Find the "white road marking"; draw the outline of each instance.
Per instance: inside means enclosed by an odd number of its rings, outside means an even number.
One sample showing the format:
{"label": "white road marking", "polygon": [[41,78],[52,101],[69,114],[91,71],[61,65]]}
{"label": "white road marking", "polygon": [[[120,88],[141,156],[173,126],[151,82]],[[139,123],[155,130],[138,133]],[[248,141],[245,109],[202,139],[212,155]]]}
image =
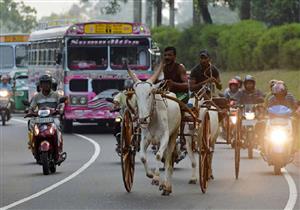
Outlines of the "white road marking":
{"label": "white road marking", "polygon": [[[73,134],[79,137],[88,141],[94,145],[94,148],[95,150],[93,155],[88,162],[87,162],[80,168],[69,176],[58,182],[34,194],[15,202],[8,205],[0,208],[0,210],[6,210],[10,208],[14,207],[21,204],[38,197],[52,190],[69,181],[77,176],[85,170],[96,160],[99,155],[101,151],[101,148],[99,144],[95,141],[90,138],[87,137],[79,134]],[[16,119],[11,119],[17,122],[26,123],[27,125],[27,121]]]}
{"label": "white road marking", "polygon": [[[297,188],[295,183],[293,179],[286,169],[287,168],[282,168],[282,171],[287,182],[289,187],[289,198],[287,203],[284,209],[285,210],[293,210],[296,204],[298,194],[297,192]],[[259,154],[260,154],[260,151],[255,149],[254,150],[255,152]]]}

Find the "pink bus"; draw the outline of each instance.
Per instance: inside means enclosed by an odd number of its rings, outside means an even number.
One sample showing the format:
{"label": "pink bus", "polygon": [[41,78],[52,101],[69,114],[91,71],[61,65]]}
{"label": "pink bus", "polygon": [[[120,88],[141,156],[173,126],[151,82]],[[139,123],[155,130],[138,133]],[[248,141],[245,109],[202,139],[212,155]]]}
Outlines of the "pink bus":
{"label": "pink bus", "polygon": [[152,73],[152,67],[153,55],[150,53],[152,45],[150,30],[143,25],[138,23],[108,22],[85,22],[62,27],[53,27],[31,33],[29,40],[30,44],[29,57],[29,96],[32,97],[35,92],[38,79],[41,74],[48,73],[52,75],[58,82],[58,92],[65,95],[69,98],[65,111],[63,126],[66,132],[71,132],[73,126],[73,122],[86,123],[95,123],[108,126],[112,123],[117,114],[110,112],[112,104],[106,101],[105,98],[109,98],[116,92],[123,89],[124,80],[128,77],[127,72],[124,68],[124,61],[127,60],[130,68],[133,69],[141,80],[146,80]]}

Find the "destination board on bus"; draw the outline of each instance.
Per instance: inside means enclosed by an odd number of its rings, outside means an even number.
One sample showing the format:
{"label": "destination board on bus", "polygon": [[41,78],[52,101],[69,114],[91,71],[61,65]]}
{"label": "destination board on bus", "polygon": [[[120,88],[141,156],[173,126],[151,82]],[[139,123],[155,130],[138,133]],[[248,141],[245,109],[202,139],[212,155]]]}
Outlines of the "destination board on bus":
{"label": "destination board on bus", "polygon": [[6,35],[4,36],[0,36],[0,42],[28,42],[28,40],[29,36],[27,35]]}
{"label": "destination board on bus", "polygon": [[96,23],[94,24],[86,24],[84,27],[84,32],[87,34],[130,34],[133,32],[133,28],[131,24],[122,23],[118,24],[116,23],[114,24]]}

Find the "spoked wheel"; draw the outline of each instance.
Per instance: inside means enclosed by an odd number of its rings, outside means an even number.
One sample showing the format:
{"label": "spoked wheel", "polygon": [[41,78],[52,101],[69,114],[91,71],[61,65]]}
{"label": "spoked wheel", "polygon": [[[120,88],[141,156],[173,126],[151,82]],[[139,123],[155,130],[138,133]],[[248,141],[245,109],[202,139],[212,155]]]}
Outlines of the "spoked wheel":
{"label": "spoked wheel", "polygon": [[198,139],[200,140],[199,147],[199,182],[201,190],[204,194],[206,192],[208,184],[210,165],[210,148],[211,134],[210,123],[209,114],[207,113],[204,118],[203,122],[203,128],[202,139]]}
{"label": "spoked wheel", "polygon": [[6,114],[7,113],[3,112],[1,114],[2,125],[5,126],[6,122]]}
{"label": "spoked wheel", "polygon": [[134,133],[133,122],[132,117],[130,111],[126,108],[124,115],[123,122],[122,120],[121,137],[121,162],[122,170],[123,182],[127,192],[130,192],[133,184],[135,165],[135,156],[136,152],[134,149]]}
{"label": "spoked wheel", "polygon": [[236,124],[234,128],[234,142],[235,160],[235,176],[237,180],[239,176],[240,159],[240,155],[241,139],[241,122],[239,114],[237,116],[237,120]]}
{"label": "spoked wheel", "polygon": [[231,144],[231,134],[230,136],[231,132],[230,125],[230,120],[228,114],[225,119],[226,123],[225,121],[226,125],[225,123],[226,127],[226,142],[227,144]]}
{"label": "spoked wheel", "polygon": [[249,159],[253,159],[253,144],[254,138],[254,134],[251,130],[251,132],[248,132],[247,135],[247,139],[248,153],[248,157]]}

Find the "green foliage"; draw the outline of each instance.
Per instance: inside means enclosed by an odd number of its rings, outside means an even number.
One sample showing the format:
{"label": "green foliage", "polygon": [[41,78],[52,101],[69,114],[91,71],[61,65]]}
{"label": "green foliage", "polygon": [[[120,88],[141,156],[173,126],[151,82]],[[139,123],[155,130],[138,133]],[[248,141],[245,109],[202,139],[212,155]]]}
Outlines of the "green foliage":
{"label": "green foliage", "polygon": [[180,34],[179,30],[175,28],[167,26],[161,26],[151,30],[153,39],[157,42],[159,47],[161,50],[162,51],[165,47],[170,46],[175,46],[176,48],[177,41]]}
{"label": "green foliage", "polygon": [[222,31],[218,40],[219,45],[218,48],[220,53],[221,59],[221,65],[228,69],[237,70],[249,70],[257,68],[256,62],[254,62],[253,50],[254,50],[257,44],[259,37],[265,32],[266,28],[262,23],[254,21],[243,21],[234,25],[230,29]]}
{"label": "green foliage", "polygon": [[0,2],[0,17],[1,33],[19,32],[28,33],[35,27],[37,23],[36,18],[36,10],[30,7],[25,5],[23,2],[19,3],[20,2],[15,2],[12,0],[3,0],[1,1]]}
{"label": "green foliage", "polygon": [[[287,59],[285,58],[282,61],[282,56],[286,57],[288,55],[283,55],[283,47],[285,43],[293,39],[297,39],[300,40],[300,24],[290,24],[271,28],[262,35],[259,40],[257,46],[255,50],[255,57],[257,58],[257,62],[259,62],[263,68],[268,69],[277,68],[281,66],[285,63]],[[285,52],[287,52],[287,46],[285,46]],[[290,46],[292,45],[287,45]]]}
{"label": "green foliage", "polygon": [[198,54],[201,49],[208,49],[211,55],[213,61],[221,70],[230,71],[236,70],[242,71],[283,68],[300,68],[300,24],[290,24],[268,28],[262,22],[252,21],[243,21],[239,23],[231,25],[201,25],[188,28],[183,31],[179,31],[170,27],[160,27],[152,30],[153,38],[162,50],[168,45],[177,47],[178,61],[184,64],[189,69],[198,63]]}

